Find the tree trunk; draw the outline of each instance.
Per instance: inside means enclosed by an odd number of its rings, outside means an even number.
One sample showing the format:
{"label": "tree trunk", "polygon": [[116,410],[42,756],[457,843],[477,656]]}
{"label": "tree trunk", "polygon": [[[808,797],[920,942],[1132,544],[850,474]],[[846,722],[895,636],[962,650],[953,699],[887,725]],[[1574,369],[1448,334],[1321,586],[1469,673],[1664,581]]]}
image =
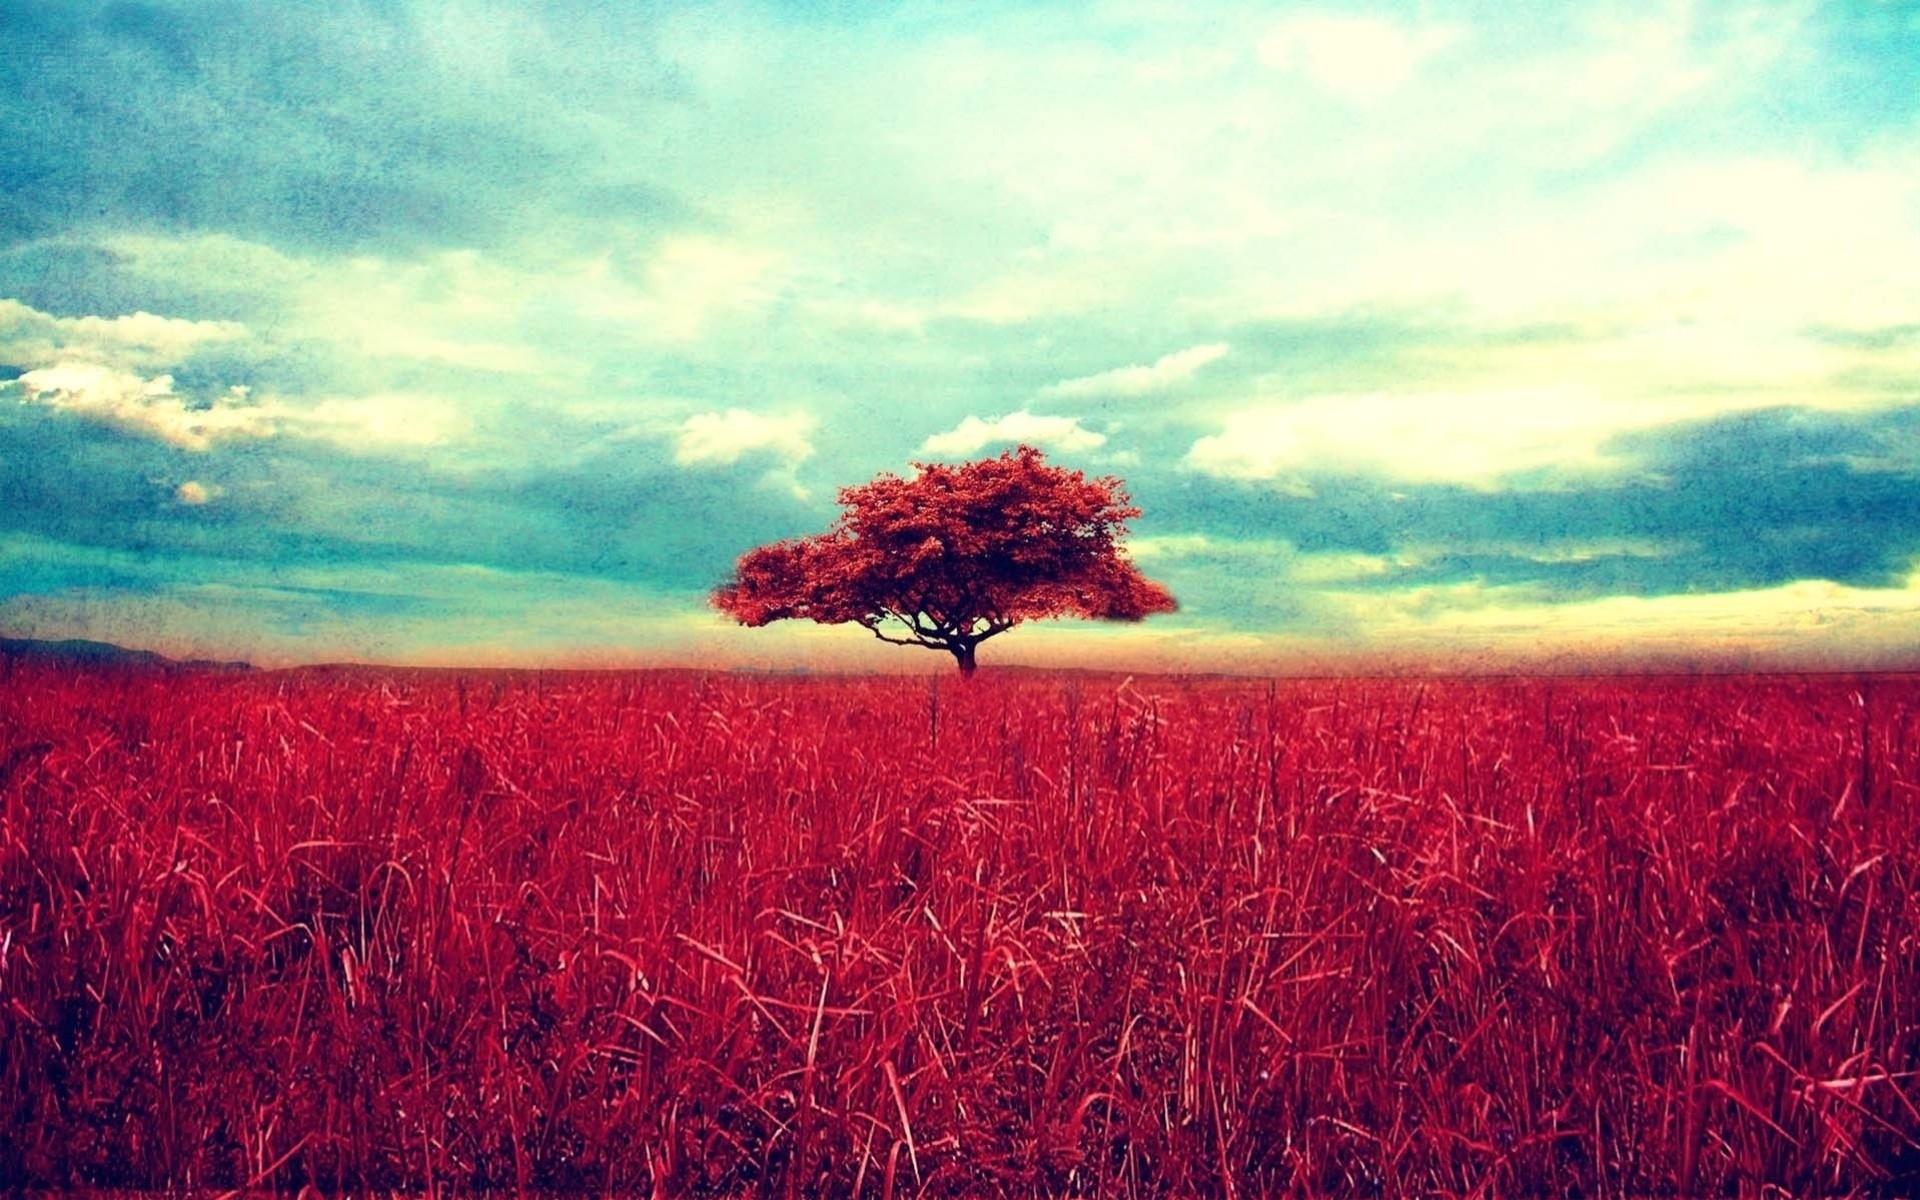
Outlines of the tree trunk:
{"label": "tree trunk", "polygon": [[963,676],[971,676],[976,671],[975,646],[971,644],[955,644],[948,647],[955,658],[959,669]]}

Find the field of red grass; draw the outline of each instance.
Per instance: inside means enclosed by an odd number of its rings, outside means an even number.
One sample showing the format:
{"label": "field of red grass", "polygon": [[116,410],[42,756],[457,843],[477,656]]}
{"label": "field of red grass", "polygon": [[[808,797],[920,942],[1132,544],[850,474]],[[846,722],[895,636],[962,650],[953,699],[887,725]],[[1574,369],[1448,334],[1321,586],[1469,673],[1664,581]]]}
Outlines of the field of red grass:
{"label": "field of red grass", "polygon": [[1386,1195],[1909,1194],[1920,1185],[1920,684],[1901,678],[1278,682],[983,673],[977,680],[321,671],[258,674],[62,668],[0,663],[0,1188],[511,1189],[659,1195]]}

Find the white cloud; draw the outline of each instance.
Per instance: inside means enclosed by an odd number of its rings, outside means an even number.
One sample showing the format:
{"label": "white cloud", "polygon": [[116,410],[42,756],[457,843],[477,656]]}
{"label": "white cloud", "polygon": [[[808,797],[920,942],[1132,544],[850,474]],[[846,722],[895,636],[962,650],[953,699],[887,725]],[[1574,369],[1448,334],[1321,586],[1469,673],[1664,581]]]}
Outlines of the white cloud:
{"label": "white cloud", "polygon": [[683,466],[728,466],[751,453],[769,453],[794,465],[815,453],[810,437],[818,422],[811,414],[799,412],[770,416],[736,408],[720,413],[700,413],[687,418],[678,431],[675,460]]}
{"label": "white cloud", "polygon": [[[23,401],[67,412],[191,451],[205,451],[219,441],[292,436],[328,441],[349,449],[423,447],[442,443],[465,427],[454,405],[436,396],[393,393],[329,398],[299,404],[277,396],[256,397],[246,386],[234,386],[209,401],[179,394],[172,375],[146,376],[89,363],[64,363],[25,372],[17,381]],[[181,492],[184,503],[199,503]]]}
{"label": "white cloud", "polygon": [[1352,103],[1366,103],[1389,96],[1410,81],[1425,61],[1458,39],[1458,31],[1450,28],[1410,28],[1378,18],[1337,15],[1304,14],[1282,22],[1258,43],[1257,52],[1262,63],[1276,69],[1301,71],[1328,92]]}
{"label": "white cloud", "polygon": [[174,392],[173,376],[164,374],[146,378],[124,371],[86,363],[67,363],[25,372],[19,379],[24,401],[62,410],[158,439],[183,449],[201,451],[220,439],[265,437],[276,431],[271,409],[250,402],[245,388],[235,388],[209,403],[197,403]]}
{"label": "white cloud", "polygon": [[919,453],[944,457],[970,455],[994,443],[1015,442],[1043,445],[1065,452],[1075,452],[1093,449],[1105,443],[1105,436],[1083,428],[1077,418],[1035,414],[1023,410],[989,420],[969,415],[955,429],[928,437],[920,448]]}
{"label": "white cloud", "polygon": [[1177,561],[1195,559],[1245,559],[1268,560],[1284,557],[1291,552],[1287,543],[1267,539],[1247,540],[1229,540],[1196,533],[1131,537],[1127,543],[1127,551],[1131,558],[1142,561]]}
{"label": "white cloud", "polygon": [[1112,298],[1111,282],[1070,269],[1064,271],[1043,260],[1037,264],[1025,264],[978,281],[958,298],[939,307],[942,315],[998,326],[1012,326],[1043,319],[1057,319],[1061,314],[1087,311]]}
{"label": "white cloud", "polygon": [[920,309],[875,299],[849,299],[830,297],[806,300],[804,310],[830,328],[840,328],[922,338],[926,336],[927,313]]}
{"label": "white cloud", "polygon": [[536,279],[478,251],[459,249],[406,259],[364,255],[336,261],[298,259],[299,277],[283,286],[289,294],[290,323],[304,335],[345,348],[356,357],[382,357],[501,374],[552,376],[563,364],[548,346],[527,336],[526,314],[537,311],[549,322],[557,322],[571,310],[555,296],[557,280],[574,279],[573,264],[552,261]]}
{"label": "white cloud", "polygon": [[189,506],[204,506],[223,493],[223,489],[216,485],[205,484],[196,480],[182,482],[175,490],[175,496],[179,503]]}
{"label": "white cloud", "polygon": [[1163,356],[1150,365],[1134,365],[1058,382],[1044,389],[1042,395],[1063,397],[1114,396],[1131,397],[1163,392],[1189,380],[1202,368],[1224,357],[1230,349],[1225,343],[1213,343],[1195,346]]}
{"label": "white cloud", "polygon": [[1538,470],[1587,471],[1617,469],[1621,463],[1608,457],[1604,444],[1618,434],[1667,423],[1677,415],[1671,405],[1647,401],[1613,401],[1585,392],[1517,390],[1485,393],[1332,395],[1238,411],[1225,417],[1220,433],[1197,439],[1186,460],[1194,469],[1221,477],[1295,484],[1302,473],[1354,471],[1411,480],[1491,487],[1512,476]]}
{"label": "white cloud", "polygon": [[1419,557],[1405,552],[1391,556],[1344,552],[1301,553],[1291,542],[1275,539],[1233,539],[1195,533],[1130,538],[1127,544],[1128,553],[1135,560],[1168,563],[1189,563],[1208,568],[1230,568],[1235,574],[1257,569],[1269,572],[1277,583],[1318,585],[1346,583],[1375,578],[1416,565]]}
{"label": "white cloud", "polygon": [[1432,660],[1467,653],[1520,662],[1558,656],[1575,660],[1697,663],[1716,660],[1730,666],[1819,667],[1911,659],[1920,629],[1920,571],[1915,571],[1899,587],[1863,588],[1822,580],[1801,580],[1771,588],[1657,596],[1613,596],[1562,602],[1543,601],[1535,589],[1468,583],[1388,591],[1324,592],[1326,600],[1345,607],[1351,624],[1377,649],[1399,648]]}
{"label": "white cloud", "polygon": [[141,310],[129,315],[113,318],[89,316],[58,322],[59,327],[79,338],[105,342],[148,352],[167,360],[177,360],[203,345],[231,341],[247,335],[245,324],[225,321],[197,321],[159,316]]}
{"label": "white cloud", "polygon": [[249,399],[247,388],[234,387],[208,401],[176,393],[174,375],[158,368],[180,363],[203,347],[246,338],[247,326],[234,322],[185,320],[139,311],[126,316],[57,318],[13,299],[0,299],[0,359],[29,367],[15,381],[24,402],[64,411],[198,452],[220,439],[265,437],[275,432],[273,411]]}
{"label": "white cloud", "polygon": [[[779,231],[747,227],[725,236],[675,235],[641,245],[624,232],[605,231],[605,240],[594,246],[555,245],[533,270],[509,255],[462,249],[409,258],[374,256],[304,262],[302,276],[284,286],[293,298],[293,320],[311,336],[351,348],[356,355],[378,355],[510,375],[585,374],[580,361],[642,348],[683,352],[714,338],[749,330],[749,336],[764,336],[762,314],[791,288]],[[875,311],[859,315],[882,321],[890,314]]]}
{"label": "white cloud", "polygon": [[633,314],[647,324],[647,332],[671,341],[689,341],[700,337],[722,315],[757,309],[772,299],[775,289],[771,276],[780,263],[780,255],[751,245],[698,236],[676,236],[662,242],[645,271],[645,297],[638,302]]}
{"label": "white cloud", "polygon": [[1902,266],[1920,252],[1920,157],[1911,152],[1867,154],[1848,164],[1810,164],[1779,155],[1716,155],[1654,166],[1570,192],[1553,203],[1508,204],[1493,220],[1458,211],[1444,224],[1382,232],[1316,299],[1319,304],[1459,305],[1497,321],[1561,321],[1667,334],[1658,362],[1647,364],[1638,347],[1629,349],[1641,371],[1685,357],[1695,367],[1756,377],[1777,373],[1782,351],[1805,355],[1793,334],[1805,325],[1886,326],[1920,318],[1920,303]]}
{"label": "white cloud", "polygon": [[1296,556],[1289,565],[1287,577],[1291,583],[1314,585],[1348,583],[1377,578],[1414,565],[1416,561],[1408,556],[1373,555],[1356,552],[1329,552]]}
{"label": "white cloud", "polygon": [[42,367],[72,360],[127,367],[175,364],[203,346],[245,338],[246,325],[224,321],[197,321],[159,316],[143,311],[119,317],[86,316],[75,318],[55,317],[15,300],[0,298],[0,358],[19,364]]}
{"label": "white cloud", "polygon": [[1543,564],[1569,564],[1586,563],[1612,558],[1654,559],[1669,558],[1693,548],[1691,543],[1644,538],[1598,538],[1600,539],[1551,541],[1531,545],[1523,543],[1495,543],[1488,547],[1491,551]]}
{"label": "white cloud", "polygon": [[1611,558],[1668,559],[1690,547],[1687,543],[1640,538],[1615,538],[1521,541],[1457,541],[1444,544],[1398,546],[1389,554],[1371,554],[1352,551],[1303,552],[1285,540],[1225,538],[1201,533],[1132,537],[1126,546],[1131,557],[1141,561],[1226,565],[1240,571],[1257,564],[1285,583],[1324,586],[1375,580],[1420,568],[1442,558],[1457,555],[1506,556],[1542,564],[1579,564]]}
{"label": "white cloud", "polygon": [[363,396],[333,397],[302,408],[283,408],[286,432],[334,442],[350,449],[369,444],[385,447],[427,447],[445,442],[465,427],[456,406],[436,396],[416,394],[383,393]]}

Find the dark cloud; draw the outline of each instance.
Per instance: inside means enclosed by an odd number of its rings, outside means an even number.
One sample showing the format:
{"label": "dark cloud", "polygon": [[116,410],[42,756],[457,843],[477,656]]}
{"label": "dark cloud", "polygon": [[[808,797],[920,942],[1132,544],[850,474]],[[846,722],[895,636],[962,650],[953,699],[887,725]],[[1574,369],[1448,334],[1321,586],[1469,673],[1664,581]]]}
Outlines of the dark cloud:
{"label": "dark cloud", "polygon": [[0,599],[77,591],[135,593],[149,589],[159,583],[169,582],[178,574],[177,567],[159,572],[139,566],[101,560],[98,556],[75,552],[74,547],[44,545],[34,547],[35,553],[29,553],[19,546],[8,546],[10,562],[5,574],[0,576]]}
{"label": "dark cloud", "polygon": [[[1545,69],[1606,67],[1640,27],[1610,11],[1463,12],[1456,73],[1421,73],[1435,117],[1293,129],[1274,102],[1314,81],[1256,69],[1238,17],[1170,18],[757,1],[727,12],[593,0],[0,0],[10,72],[0,95],[0,294],[55,318],[146,313],[246,327],[130,350],[123,329],[62,325],[58,354],[173,385],[174,404],[213,405],[241,384],[264,414],[332,403],[329,414],[194,453],[0,391],[0,539],[39,551],[0,560],[0,597],[90,591],[119,601],[144,589],[300,574],[292,620],[350,610],[402,624],[433,612],[379,581],[469,565],[528,574],[531,590],[579,584],[693,602],[747,547],[830,524],[834,488],[907,467],[929,435],[1023,410],[1077,419],[1108,442],[1055,462],[1128,478],[1144,537],[1208,534],[1153,561],[1201,627],[1262,630],[1343,619],[1323,592],[1477,583],[1548,599],[1725,591],[1819,577],[1862,586],[1903,583],[1920,546],[1920,408],[1855,416],[1778,410],[1619,438],[1606,450],[1631,468],[1601,482],[1543,469],[1497,490],[1307,470],[1297,495],[1194,473],[1182,460],[1232,412],[1359,393],[1467,394],[1526,371],[1577,383],[1591,356],[1654,331],[1636,306],[1586,296],[1718,296],[1747,252],[1793,262],[1804,247],[1766,207],[1691,215],[1619,201],[1672,168],[1778,162],[1803,173],[1814,198],[1898,166],[1913,131],[1912,18],[1901,6],[1820,5],[1782,25],[1746,9],[1668,14],[1648,30],[1699,44],[1650,46],[1649,97],[1596,112],[1543,93],[1541,115],[1510,111]],[[1827,325],[1816,295],[1791,318],[1845,368],[1821,386],[1864,404],[1920,403],[1904,354],[1920,337],[1900,312]],[[812,456],[790,470],[764,455],[713,469],[674,463],[672,429],[689,413],[733,410],[817,417]],[[1051,387],[1214,344],[1227,354],[1140,396]],[[1245,117],[1219,155],[1123,163],[1130,140],[1168,131],[1155,114],[1185,114],[1201,149],[1217,117]],[[1571,253],[1539,252],[1540,309],[1517,318],[1477,306],[1547,229]],[[383,446],[341,431],[369,413],[448,433],[436,446]],[[0,380],[52,363],[49,338],[21,335]],[[1347,310],[1291,319],[1220,315],[1307,309],[1317,294],[1354,298]],[[1241,196],[1300,227],[1236,220]],[[1131,70],[1172,66],[1198,74],[1145,87]],[[1412,254],[1389,289],[1361,292],[1400,254]],[[1635,385],[1651,396],[1675,381],[1653,362]],[[1670,68],[1698,81],[1665,96],[1652,73]],[[1673,313],[1673,338],[1711,331]],[[1604,258],[1599,292],[1580,274]]]}
{"label": "dark cloud", "polygon": [[[416,460],[344,453],[328,444],[290,437],[226,444],[204,453],[190,453],[57,412],[11,403],[0,405],[0,437],[8,448],[6,472],[0,478],[0,531],[144,556],[193,558],[296,567],[426,563],[471,565],[633,582],[697,594],[719,582],[738,555],[760,542],[811,530],[819,515],[787,492],[764,483],[767,463],[751,461],[720,469],[691,470],[675,465],[661,442],[622,441],[563,466],[484,470],[444,468]],[[189,478],[219,490],[211,504],[178,503],[174,490]],[[45,571],[25,576],[0,566],[0,593],[36,591]]]}
{"label": "dark cloud", "polygon": [[1815,326],[1805,331],[1808,336],[1819,342],[1854,349],[1874,351],[1894,350],[1920,343],[1920,322],[1863,328],[1846,328],[1831,326]]}
{"label": "dark cloud", "polygon": [[1557,600],[1617,594],[1649,596],[1771,587],[1809,578],[1867,587],[1900,586],[1920,552],[1920,461],[1896,470],[1881,453],[1889,440],[1913,439],[1920,417],[1914,410],[1856,416],[1780,408],[1622,439],[1613,449],[1638,460],[1634,478],[1614,485],[1556,490],[1485,492],[1459,486],[1416,484],[1359,476],[1308,476],[1313,495],[1285,495],[1263,487],[1162,470],[1137,474],[1133,494],[1148,514],[1139,525],[1143,533],[1201,533],[1220,540],[1269,540],[1293,545],[1303,554],[1403,555],[1403,565],[1340,586],[1366,589],[1469,582],[1533,586]]}
{"label": "dark cloud", "polygon": [[[1191,618],[1249,628],[1311,627],[1321,617],[1314,593],[1467,583],[1522,587],[1551,600],[1732,591],[1820,578],[1861,587],[1901,585],[1920,551],[1920,464],[1858,463],[1920,430],[1920,412],[1846,416],[1778,409],[1623,440],[1614,450],[1636,455],[1642,469],[1627,483],[1574,490],[1490,492],[1351,476],[1311,478],[1312,496],[1288,495],[1183,471],[1170,456],[1121,470],[1145,514],[1135,525],[1139,537],[1204,533],[1214,549],[1150,560],[1150,572],[1174,586]],[[668,440],[575,432],[555,438],[582,449],[538,463],[483,469],[361,453],[287,436],[190,453],[52,411],[10,402],[0,408],[8,470],[0,478],[0,531],[108,553],[108,558],[44,556],[0,569],[0,594],[41,594],[73,587],[127,590],[148,576],[174,583],[214,582],[233,567],[369,569],[423,564],[466,565],[638,584],[692,600],[721,579],[740,552],[769,540],[819,531],[833,519],[829,501],[794,499],[755,458],[714,470],[675,465]],[[1325,582],[1287,583],[1293,555],[1367,555],[1386,561],[1385,570]],[[189,478],[215,490],[211,504],[183,505],[174,490]],[[347,609],[361,602],[348,595],[306,597],[309,604]],[[1067,464],[1103,470],[1097,462],[1059,455]]]}
{"label": "dark cloud", "polygon": [[[98,246],[78,243],[42,242],[0,247],[0,294],[55,316],[116,315],[145,311],[207,319],[242,319],[257,314],[265,297],[235,290],[229,282],[210,289],[185,280],[156,280],[135,275],[122,255]],[[10,228],[0,217],[0,231]],[[0,110],[9,102],[0,97]],[[9,169],[0,163],[0,174]]]}
{"label": "dark cloud", "polygon": [[[556,212],[583,211],[656,222],[685,210],[670,195],[621,174],[634,166],[607,160],[572,108],[583,74],[567,59],[564,35],[543,56],[541,40],[495,31],[507,47],[505,62],[470,62],[434,43],[433,31],[404,4],[218,2],[189,5],[121,2],[108,4],[29,3],[9,6],[10,79],[0,98],[0,236],[13,243],[87,229],[215,231],[311,250],[363,252],[487,244]],[[612,57],[620,104],[643,106],[672,92],[665,73],[636,41]],[[508,8],[472,14],[476,26],[515,16]],[[575,193],[571,179],[606,179]],[[49,279],[39,300],[61,288]],[[578,29],[558,21],[559,36]]]}

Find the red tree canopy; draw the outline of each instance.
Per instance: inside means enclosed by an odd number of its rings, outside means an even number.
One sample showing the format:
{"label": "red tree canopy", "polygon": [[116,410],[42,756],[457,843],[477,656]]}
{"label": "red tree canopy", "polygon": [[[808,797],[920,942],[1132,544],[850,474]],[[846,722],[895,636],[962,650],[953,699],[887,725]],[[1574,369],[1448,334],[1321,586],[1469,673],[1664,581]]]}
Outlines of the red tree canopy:
{"label": "red tree canopy", "polygon": [[733,577],[713,594],[713,605],[749,627],[797,617],[825,624],[859,623],[883,641],[948,651],[970,673],[977,644],[1028,619],[1062,617],[1133,621],[1177,607],[1169,591],[1142,575],[1119,550],[1127,521],[1140,515],[1116,477],[1089,479],[1081,472],[1048,465],[1035,447],[1023,446],[993,458],[956,466],[917,463],[913,479],[884,473],[866,485],[842,489],[837,497],[844,512],[828,533],[759,547],[740,558]]}

